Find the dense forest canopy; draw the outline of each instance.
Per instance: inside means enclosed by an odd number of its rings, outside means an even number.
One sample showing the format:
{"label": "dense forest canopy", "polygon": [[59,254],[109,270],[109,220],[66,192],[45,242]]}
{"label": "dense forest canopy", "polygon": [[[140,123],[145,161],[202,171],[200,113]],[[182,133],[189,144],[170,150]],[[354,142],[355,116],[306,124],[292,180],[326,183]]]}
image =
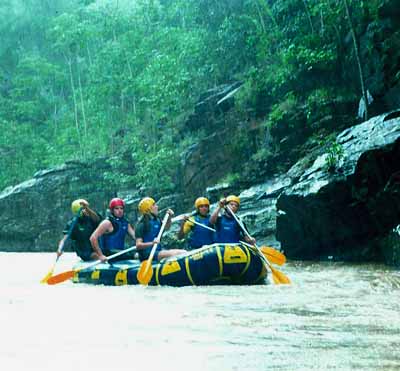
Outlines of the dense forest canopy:
{"label": "dense forest canopy", "polygon": [[[240,149],[245,135],[237,124],[243,117],[259,120],[265,129],[276,126],[283,114],[299,103],[308,105],[312,116],[312,109],[339,92],[359,99],[365,93],[362,64],[358,59],[358,37],[367,23],[375,22],[382,0],[149,0],[125,1],[53,0],[2,0],[0,7],[0,130],[0,189],[31,177],[35,171],[74,159],[87,160],[103,157],[135,167],[121,180],[144,186],[156,180],[165,191],[173,188],[174,167],[184,149],[208,134],[205,130],[187,131],[185,121],[203,92],[218,85],[239,82],[243,84],[236,95],[235,114],[231,124],[232,144]],[[255,161],[265,155],[265,148],[255,146],[249,154]]]}

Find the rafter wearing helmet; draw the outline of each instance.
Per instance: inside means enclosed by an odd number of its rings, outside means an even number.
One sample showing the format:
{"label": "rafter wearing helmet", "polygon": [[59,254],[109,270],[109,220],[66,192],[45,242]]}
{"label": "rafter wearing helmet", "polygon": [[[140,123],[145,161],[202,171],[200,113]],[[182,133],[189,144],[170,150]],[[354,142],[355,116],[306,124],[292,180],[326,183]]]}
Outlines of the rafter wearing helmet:
{"label": "rafter wearing helmet", "polygon": [[[239,241],[244,239],[247,242],[251,244],[255,244],[256,240],[247,236],[239,225],[233,217],[231,213],[237,213],[240,207],[240,197],[233,195],[229,195],[229,196],[220,200],[216,208],[212,214],[210,218],[210,222],[215,226],[216,231],[215,238],[215,242],[222,243],[239,243]],[[220,216],[220,210],[223,210],[223,212]]]}
{"label": "rafter wearing helmet", "polygon": [[[159,216],[159,209],[155,200],[150,197],[145,197],[139,202],[138,207],[141,217],[136,226],[136,247],[139,253],[139,259],[143,261],[148,259],[155,244],[157,245],[154,255],[153,261],[158,261],[165,258],[186,253],[186,250],[176,249],[170,249],[168,250],[162,245],[157,237],[161,228],[162,222]],[[171,225],[171,217],[175,214],[171,208],[166,211],[169,216],[165,228],[165,230],[169,229]]]}
{"label": "rafter wearing helmet", "polygon": [[[209,216],[210,203],[208,199],[204,197],[200,197],[195,200],[194,206],[196,211],[194,215],[190,216],[189,215],[185,215],[178,234],[178,239],[182,239],[186,236],[188,236],[188,244],[191,249],[196,249],[201,247],[205,245],[211,245],[214,241],[214,232],[210,229],[212,226],[210,222],[210,214]],[[200,226],[203,225],[204,227]]]}
{"label": "rafter wearing helmet", "polygon": [[88,201],[82,198],[74,200],[71,204],[71,210],[74,216],[67,224],[63,231],[64,237],[58,242],[57,258],[62,255],[66,241],[67,241],[69,237],[72,243],[72,248],[75,252],[82,260],[87,261],[98,258],[97,257],[92,248],[90,241],[90,236],[97,227],[102,219],[101,215],[92,209],[91,209]]}
{"label": "rafter wearing helmet", "polygon": [[[134,229],[124,216],[125,210],[125,202],[120,198],[113,198],[109,203],[110,214],[98,227],[93,233],[90,238],[91,243],[94,250],[98,255],[100,260],[106,261],[107,257],[125,249],[125,241],[127,234],[135,241],[135,233]],[[127,260],[134,257],[128,254],[123,254],[120,259]]]}

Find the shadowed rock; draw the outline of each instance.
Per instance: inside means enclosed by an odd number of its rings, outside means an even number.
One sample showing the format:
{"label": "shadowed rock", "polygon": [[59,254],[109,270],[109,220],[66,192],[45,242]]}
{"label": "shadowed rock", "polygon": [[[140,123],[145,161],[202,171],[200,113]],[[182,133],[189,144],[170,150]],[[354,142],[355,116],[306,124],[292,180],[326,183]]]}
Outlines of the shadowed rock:
{"label": "shadowed rock", "polygon": [[300,171],[296,174],[292,171],[292,185],[284,190],[277,202],[277,238],[290,259],[330,259],[352,261],[384,260],[385,253],[381,250],[379,242],[400,222],[400,111],[379,116],[361,124],[345,130],[335,139],[342,149],[342,155],[334,168],[328,171],[327,164],[328,153],[318,156],[310,167],[303,169],[297,166]]}

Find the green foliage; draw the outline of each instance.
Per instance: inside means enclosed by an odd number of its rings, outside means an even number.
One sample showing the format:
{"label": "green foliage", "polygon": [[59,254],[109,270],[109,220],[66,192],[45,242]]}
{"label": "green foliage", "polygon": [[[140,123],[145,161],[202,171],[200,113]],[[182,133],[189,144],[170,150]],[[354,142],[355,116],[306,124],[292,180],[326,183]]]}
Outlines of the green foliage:
{"label": "green foliage", "polygon": [[344,156],[344,152],[343,148],[341,144],[333,140],[328,140],[324,142],[327,149],[327,155],[325,165],[326,170],[330,172],[334,171],[339,167],[340,163]]}
{"label": "green foliage", "polygon": [[[241,153],[244,160],[250,159],[258,169],[266,163],[274,150],[252,145],[254,138],[242,128],[240,123],[257,114],[261,104],[265,126],[272,128],[283,126],[287,115],[294,112],[300,104],[308,104],[310,116],[318,110],[320,101],[327,99],[326,82],[347,88],[354,71],[339,73],[341,66],[354,58],[342,45],[349,30],[341,3],[333,0],[219,0],[160,0],[116,1],[98,2],[87,0],[4,0],[0,6],[0,32],[2,36],[0,47],[0,144],[1,164],[0,188],[22,181],[41,168],[56,165],[71,159],[92,159],[102,156],[110,158],[114,171],[122,173],[119,180],[110,171],[109,182],[118,185],[151,187],[155,184],[165,191],[173,189],[180,153],[193,139],[185,129],[185,121],[203,92],[216,86],[240,80],[245,84],[235,96],[237,104],[231,116],[241,118],[232,121],[229,127],[232,132],[232,152]],[[376,20],[380,1],[361,2],[349,1],[353,18],[363,20],[357,24],[359,33],[369,20]],[[209,134],[200,127],[197,135]],[[319,77],[323,72],[325,86]]]}
{"label": "green foliage", "polygon": [[239,183],[242,179],[243,174],[237,173],[228,173],[224,175],[225,176],[221,179],[220,183],[225,183],[232,187]]}
{"label": "green foliage", "polygon": [[331,92],[328,88],[322,87],[323,88],[318,88],[311,92],[306,101],[307,111],[306,116],[307,114],[307,120],[310,121],[316,113],[321,113],[323,109],[322,107],[328,102],[332,99],[334,93]]}
{"label": "green foliage", "polygon": [[273,105],[265,125],[269,128],[272,128],[280,124],[288,113],[292,113],[295,111],[297,104],[297,99],[293,92],[289,92],[286,96],[286,99],[279,103]]}

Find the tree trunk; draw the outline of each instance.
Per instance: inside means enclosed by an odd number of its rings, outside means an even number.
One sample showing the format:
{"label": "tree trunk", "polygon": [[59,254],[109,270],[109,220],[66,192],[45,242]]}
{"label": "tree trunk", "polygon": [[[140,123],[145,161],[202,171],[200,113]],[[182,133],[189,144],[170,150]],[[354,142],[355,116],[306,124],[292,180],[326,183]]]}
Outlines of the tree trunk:
{"label": "tree trunk", "polygon": [[72,67],[72,63],[71,58],[69,58],[65,57],[66,60],[69,67],[69,71],[71,88],[73,98],[74,108],[75,126],[77,134],[79,146],[79,150],[83,156],[82,142],[81,141],[80,134],[80,130],[78,116],[78,109],[74,84],[73,77]]}
{"label": "tree trunk", "polygon": [[84,132],[85,140],[87,137],[87,126],[88,128],[86,117],[85,108],[84,104],[82,87],[81,80],[80,68],[79,67],[78,54],[76,57],[77,70],[78,74],[78,81],[80,97],[81,108],[84,125]]}
{"label": "tree trunk", "polygon": [[308,8],[306,1],[307,0],[302,0],[305,8],[308,20],[310,25],[312,35],[313,33],[314,35],[314,29],[311,17],[311,15]]}
{"label": "tree trunk", "polygon": [[356,58],[358,66],[360,82],[361,86],[362,94],[365,106],[365,120],[368,120],[368,101],[366,89],[365,90],[364,76],[361,63],[359,54],[359,50],[355,33],[352,21],[350,15],[350,13],[347,0],[343,0],[349,25],[351,32],[355,53]]}

